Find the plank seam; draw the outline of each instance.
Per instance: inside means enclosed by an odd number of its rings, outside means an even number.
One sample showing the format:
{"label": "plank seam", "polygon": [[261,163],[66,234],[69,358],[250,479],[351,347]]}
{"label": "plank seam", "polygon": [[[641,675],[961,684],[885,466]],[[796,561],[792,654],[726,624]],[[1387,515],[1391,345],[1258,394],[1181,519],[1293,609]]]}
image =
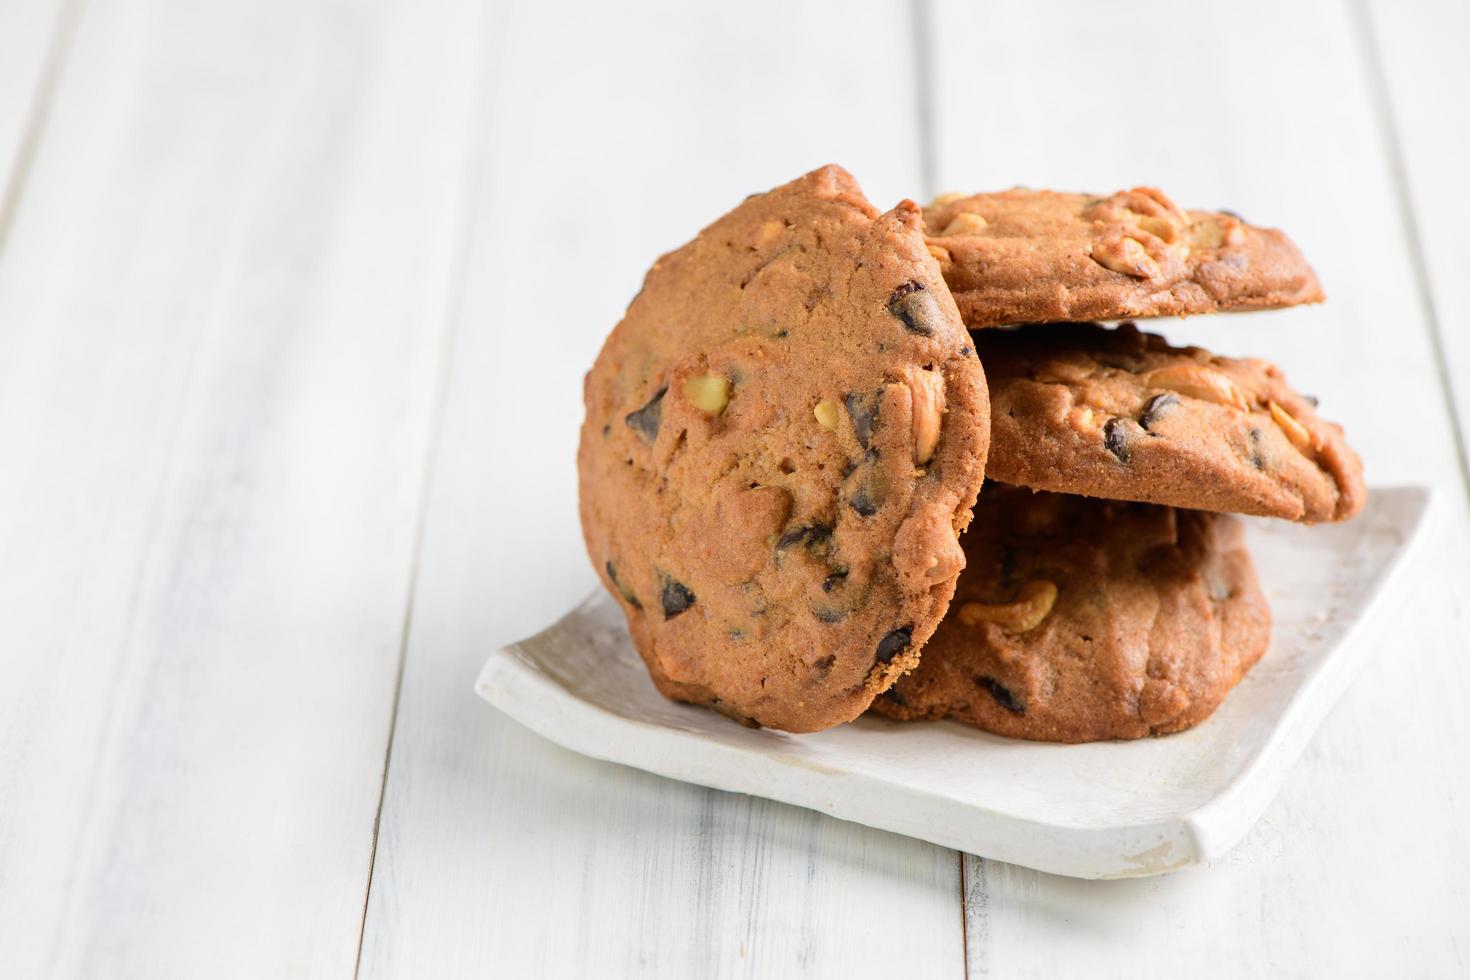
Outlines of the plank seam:
{"label": "plank seam", "polygon": [[479,67],[467,125],[470,135],[462,183],[461,204],[451,252],[450,269],[445,286],[449,293],[442,336],[429,435],[422,466],[423,475],[415,521],[414,540],[396,670],[378,798],[372,827],[367,877],[365,881],[353,973],[354,980],[360,975],[368,914],[372,896],[382,818],[396,734],[430,505],[446,415],[451,376],[464,302],[475,218],[482,190],[484,165],[488,149],[491,112],[486,111],[491,99],[500,44],[486,40],[490,19],[486,14],[480,28],[481,38],[477,48]]}
{"label": "plank seam", "polygon": [[10,175],[0,193],[0,260],[4,255],[23,189],[27,185],[46,128],[64,67],[68,61],[76,33],[76,25],[80,21],[84,0],[63,0],[51,32],[35,92],[28,110]]}
{"label": "plank seam", "polygon": [[937,173],[936,140],[933,106],[936,93],[931,46],[931,0],[911,0],[911,29],[915,76],[916,118],[919,131],[919,159],[921,190],[925,200],[932,200],[936,192]]}
{"label": "plank seam", "polygon": [[969,976],[969,948],[968,925],[966,862],[966,854],[962,851],[955,851],[959,866],[959,908],[961,924],[963,977],[968,980]]}
{"label": "plank seam", "polygon": [[1422,237],[1412,195],[1397,122],[1390,97],[1387,75],[1379,50],[1367,0],[1349,0],[1348,7],[1354,35],[1367,73],[1373,112],[1381,137],[1394,188],[1395,202],[1405,238],[1422,314],[1428,327],[1429,338],[1451,430],[1455,438],[1455,449],[1463,490],[1470,499],[1470,461],[1467,457],[1466,440],[1453,381],[1449,373],[1442,326],[1434,299]]}

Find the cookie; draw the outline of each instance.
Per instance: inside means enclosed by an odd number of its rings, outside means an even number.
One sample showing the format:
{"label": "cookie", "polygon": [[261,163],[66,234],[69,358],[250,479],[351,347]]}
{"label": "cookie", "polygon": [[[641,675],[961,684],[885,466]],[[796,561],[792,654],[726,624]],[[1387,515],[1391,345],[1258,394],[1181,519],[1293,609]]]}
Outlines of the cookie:
{"label": "cookie", "polygon": [[1017,189],[997,193],[943,196],[924,212],[929,242],[967,324],[973,328],[1013,323],[1101,320],[1285,307],[1324,299],[1317,277],[1294,244],[1281,231],[1249,225],[1231,212],[1183,211],[1157,189],[1139,188],[1103,196]]}
{"label": "cookie", "polygon": [[1271,616],[1243,542],[1242,523],[1227,515],[987,485],[963,542],[968,561],[949,615],[925,648],[919,667],[875,701],[873,711],[898,719],[955,718],[1002,735],[1043,741],[1074,742],[1134,738],[1183,730],[1204,720],[1267,649]]}
{"label": "cookie", "polygon": [[1039,489],[1192,508],[1278,517],[1310,523],[1345,520],[1360,511],[1366,498],[1361,461],[1345,441],[1341,427],[1318,418],[1314,400],[1294,392],[1276,367],[1262,360],[1221,358],[1196,347],[1176,348],[1128,323],[1112,330],[1093,324],[1062,324],[976,331],[973,335],[990,383],[993,421],[988,476],[1003,482]]}
{"label": "cookie", "polygon": [[705,704],[744,721],[794,731],[818,730],[852,719],[911,665],[946,610],[964,559],[957,540],[980,488],[988,444],[988,401],[983,371],[922,236],[920,209],[909,201],[880,216],[845,170],[831,165],[745,202],[655,264],[587,376],[578,466],[583,533],[593,565],[628,617],[630,631],[659,691],[674,699]]}

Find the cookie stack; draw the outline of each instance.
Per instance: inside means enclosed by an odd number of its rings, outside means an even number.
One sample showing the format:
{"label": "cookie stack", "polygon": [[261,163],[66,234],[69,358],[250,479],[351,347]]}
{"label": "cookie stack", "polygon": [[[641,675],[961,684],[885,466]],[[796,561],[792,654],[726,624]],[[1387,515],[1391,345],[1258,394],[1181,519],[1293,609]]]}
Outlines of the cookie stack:
{"label": "cookie stack", "polygon": [[758,725],[813,732],[873,710],[898,719],[956,718],[1013,737],[1075,742],[1179,731],[1205,718],[1268,646],[1270,615],[1232,512],[1314,522],[1350,518],[1365,500],[1360,463],[1333,426],[1269,364],[1174,347],[1127,324],[1110,330],[1087,321],[1277,307],[1322,299],[1315,276],[1288,238],[1225,213],[1183,212],[1157,191],[1134,190],[1103,198],[1029,191],[942,198],[924,212],[910,201],[879,215],[846,172],[831,165],[743,203],[655,265],[588,375],[579,467],[583,531],[594,566],[627,615],[631,634],[660,692]]}

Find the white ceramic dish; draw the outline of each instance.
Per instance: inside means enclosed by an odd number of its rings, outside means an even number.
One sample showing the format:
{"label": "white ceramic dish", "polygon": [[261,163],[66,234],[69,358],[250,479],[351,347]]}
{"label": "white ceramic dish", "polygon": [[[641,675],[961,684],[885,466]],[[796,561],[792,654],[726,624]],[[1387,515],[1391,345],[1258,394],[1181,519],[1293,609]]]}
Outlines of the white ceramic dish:
{"label": "white ceramic dish", "polygon": [[534,731],[574,751],[698,784],[767,797],[996,859],[1074,877],[1107,878],[1158,874],[1211,859],[1231,848],[1258,818],[1319,723],[1377,644],[1375,634],[1397,603],[1408,557],[1424,527],[1430,492],[1421,487],[1375,489],[1362,516],[1344,525],[1302,527],[1282,522],[1251,521],[1249,543],[1274,611],[1273,641],[1269,652],[1209,720],[1191,731],[1156,739],[1064,746],[1004,739],[950,722],[900,724],[869,716],[828,731],[802,735],[745,728],[709,710],[666,701],[654,688],[632,646],[616,603],[599,591],[547,630],[492,654],[476,686],[484,698]]}

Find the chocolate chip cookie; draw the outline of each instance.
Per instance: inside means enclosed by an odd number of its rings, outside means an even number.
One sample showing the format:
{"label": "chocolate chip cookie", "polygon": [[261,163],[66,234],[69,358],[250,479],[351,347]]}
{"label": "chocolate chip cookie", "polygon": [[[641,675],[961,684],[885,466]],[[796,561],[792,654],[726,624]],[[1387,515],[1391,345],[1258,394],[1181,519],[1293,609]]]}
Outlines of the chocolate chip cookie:
{"label": "chocolate chip cookie", "polygon": [[1157,189],[1139,188],[1103,196],[1017,189],[996,193],[944,196],[924,211],[930,249],[938,259],[966,323],[973,328],[1012,323],[1097,320],[1273,308],[1320,301],[1324,298],[1316,276],[1294,244],[1281,231],[1249,225],[1231,212],[1184,211]]}
{"label": "chocolate chip cookie", "polygon": [[1062,324],[976,331],[973,335],[990,383],[993,443],[987,474],[995,480],[1037,489],[1313,522],[1340,521],[1356,515],[1366,500],[1361,461],[1345,441],[1341,427],[1318,418],[1314,401],[1295,392],[1275,366],[1261,360],[1218,357],[1196,347],[1176,348],[1128,323],[1112,330],[1093,324]]}
{"label": "chocolate chip cookie", "polygon": [[1062,743],[1132,738],[1183,730],[1205,719],[1267,649],[1271,616],[1242,540],[1242,523],[1230,516],[1144,504],[1097,500],[987,484],[963,543],[968,562],[949,614],[926,646],[919,667],[874,701],[873,711],[899,719],[955,718],[1006,736]]}
{"label": "chocolate chip cookie", "polygon": [[981,485],[988,444],[988,402],[984,374],[922,234],[920,209],[909,201],[880,216],[845,170],[831,165],[745,202],[656,263],[588,374],[578,463],[583,530],[593,565],[628,617],[631,634],[659,690],[671,698],[709,705],[741,720],[794,731],[818,730],[852,718],[914,662],[948,606],[964,557],[957,542]]}

